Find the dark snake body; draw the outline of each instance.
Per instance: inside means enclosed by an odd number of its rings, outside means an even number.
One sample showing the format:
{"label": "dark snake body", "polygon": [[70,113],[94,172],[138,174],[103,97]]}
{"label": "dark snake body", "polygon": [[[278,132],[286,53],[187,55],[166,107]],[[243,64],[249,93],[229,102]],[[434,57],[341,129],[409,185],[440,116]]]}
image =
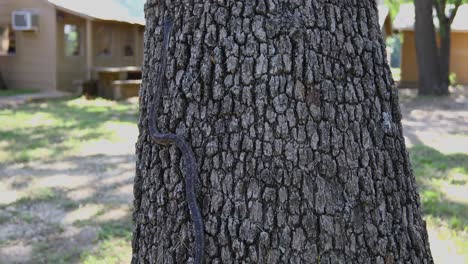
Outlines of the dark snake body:
{"label": "dark snake body", "polygon": [[163,82],[167,61],[168,48],[173,26],[173,19],[169,17],[164,20],[163,37],[164,37],[160,55],[160,63],[156,78],[156,84],[153,96],[153,102],[150,109],[149,126],[150,135],[156,144],[161,145],[176,145],[182,153],[182,158],[185,159],[185,169],[186,173],[185,182],[186,186],[185,187],[186,198],[193,224],[195,240],[195,246],[194,250],[195,256],[195,264],[199,264],[202,262],[204,250],[204,231],[203,222],[200,209],[197,203],[195,191],[195,182],[198,178],[198,174],[195,157],[191,146],[187,143],[182,135],[160,132],[157,127],[157,111],[161,97],[161,91],[163,87]]}

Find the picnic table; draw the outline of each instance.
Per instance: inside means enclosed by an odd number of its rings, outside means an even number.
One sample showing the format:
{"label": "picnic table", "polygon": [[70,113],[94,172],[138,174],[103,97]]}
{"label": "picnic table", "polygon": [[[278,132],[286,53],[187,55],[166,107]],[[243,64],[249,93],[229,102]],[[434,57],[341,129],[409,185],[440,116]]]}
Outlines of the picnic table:
{"label": "picnic table", "polygon": [[141,73],[142,69],[138,66],[127,66],[125,67],[94,67],[93,70],[97,77],[98,83],[98,95],[105,98],[110,99],[117,100],[135,96],[138,96],[141,83]]}

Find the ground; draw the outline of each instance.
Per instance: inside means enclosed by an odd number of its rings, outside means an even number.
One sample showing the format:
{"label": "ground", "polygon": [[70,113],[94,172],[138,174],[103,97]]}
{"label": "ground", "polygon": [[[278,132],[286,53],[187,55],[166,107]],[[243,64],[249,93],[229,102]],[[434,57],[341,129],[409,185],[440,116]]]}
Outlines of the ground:
{"label": "ground", "polygon": [[[135,99],[119,103],[103,100],[87,101],[81,98],[22,104],[13,108],[0,109],[0,237],[0,263],[128,263],[131,257],[131,207],[133,198],[134,146],[138,133],[136,125],[138,105]],[[450,98],[416,97],[414,91],[402,89],[401,96],[404,131],[414,170],[419,186],[430,237],[433,254],[437,263],[468,263],[468,88],[455,88]]]}

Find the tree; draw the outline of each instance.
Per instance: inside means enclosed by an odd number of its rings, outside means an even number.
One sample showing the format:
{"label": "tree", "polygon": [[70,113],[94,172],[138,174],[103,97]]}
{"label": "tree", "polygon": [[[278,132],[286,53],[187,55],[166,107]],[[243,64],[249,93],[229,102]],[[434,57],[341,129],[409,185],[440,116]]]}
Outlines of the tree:
{"label": "tree", "polygon": [[440,79],[438,50],[436,40],[435,27],[433,23],[433,2],[426,0],[415,0],[415,34],[416,50],[419,72],[419,94],[424,95],[444,95],[448,94],[448,87],[443,87]]}
{"label": "tree", "polygon": [[[384,44],[377,17],[377,9],[374,0],[300,1],[276,1],[272,0],[238,1],[209,0],[199,1],[169,1],[149,0],[146,5],[145,59],[140,100],[139,139],[136,146],[137,166],[134,190],[135,198],[133,248],[133,263],[192,263],[198,244],[194,242],[193,216],[189,212],[192,185],[189,153],[192,148],[200,181],[195,191],[203,222],[204,263],[432,263],[425,223],[421,216],[420,202],[403,138],[398,97],[386,58]],[[156,136],[158,129],[167,134]]]}
{"label": "tree", "polygon": [[7,88],[6,84],[3,79],[2,73],[0,70],[0,90],[6,90]]}
{"label": "tree", "polygon": [[[451,43],[451,25],[463,0],[434,0],[430,1],[424,0],[415,0],[416,21],[415,28],[416,47],[419,70],[419,93],[423,95],[445,95],[449,94],[450,55]],[[437,44],[436,32],[433,20],[433,10],[435,9],[439,23],[438,34],[440,41],[439,48]],[[447,11],[447,3],[453,3],[452,9]]]}

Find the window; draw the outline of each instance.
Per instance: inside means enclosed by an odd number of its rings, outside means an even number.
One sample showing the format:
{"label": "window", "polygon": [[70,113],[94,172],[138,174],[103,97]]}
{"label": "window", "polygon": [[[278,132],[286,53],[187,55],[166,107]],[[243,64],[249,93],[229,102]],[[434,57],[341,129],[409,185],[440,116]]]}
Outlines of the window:
{"label": "window", "polygon": [[123,52],[125,57],[130,57],[134,56],[134,52],[133,45],[134,40],[133,31],[129,30],[128,29],[125,33],[124,44],[124,48]]}
{"label": "window", "polygon": [[16,53],[16,38],[15,31],[13,31],[11,25],[5,26],[1,26],[0,24],[0,55],[12,55]]}
{"label": "window", "polygon": [[98,26],[96,30],[96,45],[97,51],[96,56],[100,57],[101,56],[110,56],[111,54],[112,35],[112,31],[110,27],[106,26]]}
{"label": "window", "polygon": [[81,38],[79,30],[79,26],[70,24],[65,24],[64,27],[65,49],[65,55],[68,56],[79,56],[81,52]]}

